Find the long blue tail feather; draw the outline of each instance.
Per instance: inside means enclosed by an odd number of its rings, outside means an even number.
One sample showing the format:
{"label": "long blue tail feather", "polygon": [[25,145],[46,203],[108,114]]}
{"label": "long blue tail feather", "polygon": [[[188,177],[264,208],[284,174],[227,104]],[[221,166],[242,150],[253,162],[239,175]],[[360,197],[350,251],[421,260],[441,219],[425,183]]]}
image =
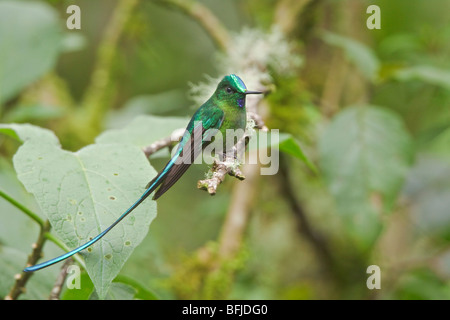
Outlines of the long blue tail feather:
{"label": "long blue tail feather", "polygon": [[[146,190],[140,198],[129,208],[111,225],[94,238],[91,240],[73,250],[62,255],[42,263],[32,266],[28,267],[23,270],[25,272],[33,272],[44,268],[64,260],[96,243],[99,240],[107,233],[124,218],[130,213],[141,203],[161,184],[164,179],[164,177],[170,169],[171,166],[167,165],[154,179],[151,184]],[[171,162],[168,163],[171,164]]]}

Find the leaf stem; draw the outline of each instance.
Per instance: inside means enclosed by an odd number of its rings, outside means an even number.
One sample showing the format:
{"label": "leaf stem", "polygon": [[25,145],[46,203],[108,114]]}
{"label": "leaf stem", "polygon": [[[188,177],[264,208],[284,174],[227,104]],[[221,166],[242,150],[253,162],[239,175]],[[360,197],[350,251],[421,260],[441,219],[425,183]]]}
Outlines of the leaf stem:
{"label": "leaf stem", "polygon": [[7,194],[1,190],[0,191],[0,196],[9,202],[17,208],[23,212],[33,220],[39,224],[42,229],[45,225],[45,221],[35,213],[17,201]]}

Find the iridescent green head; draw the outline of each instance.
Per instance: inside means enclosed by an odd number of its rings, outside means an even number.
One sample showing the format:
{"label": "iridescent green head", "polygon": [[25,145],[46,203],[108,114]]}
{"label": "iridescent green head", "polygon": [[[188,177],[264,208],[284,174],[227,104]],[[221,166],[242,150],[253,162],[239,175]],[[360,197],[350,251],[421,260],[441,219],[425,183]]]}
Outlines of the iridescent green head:
{"label": "iridescent green head", "polygon": [[248,91],[244,83],[241,78],[234,74],[231,74],[224,77],[218,85],[214,95],[221,101],[225,101],[232,105],[236,105],[242,108],[245,106],[245,95],[250,94],[260,94],[263,92],[255,91]]}

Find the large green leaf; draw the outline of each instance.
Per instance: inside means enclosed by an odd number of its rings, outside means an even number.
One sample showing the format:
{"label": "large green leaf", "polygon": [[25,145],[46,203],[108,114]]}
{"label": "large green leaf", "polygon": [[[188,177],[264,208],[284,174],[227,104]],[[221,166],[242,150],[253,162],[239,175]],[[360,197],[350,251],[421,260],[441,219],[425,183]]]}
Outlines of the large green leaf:
{"label": "large green leaf", "polygon": [[0,1],[0,105],[4,102],[18,93],[27,86],[51,69],[55,65],[57,57],[61,49],[62,32],[57,14],[49,5],[40,2],[22,1]]}
{"label": "large green leaf", "polygon": [[305,163],[313,172],[317,174],[318,172],[317,168],[304,153],[298,140],[290,134],[285,133],[281,133],[280,136],[279,148],[280,150],[281,151],[291,155],[299,159]]}
{"label": "large green leaf", "polygon": [[390,111],[378,107],[368,106],[356,106],[345,109],[335,117],[321,138],[319,146],[320,150],[321,166],[330,191],[336,200],[338,211],[343,217],[350,233],[362,240],[362,244],[369,245],[377,237],[380,227],[380,214],[391,209],[404,180],[405,175],[409,167],[411,155],[411,140],[400,118]]}
{"label": "large green leaf", "polygon": [[59,146],[59,140],[52,131],[48,129],[42,128],[28,124],[17,124],[13,123],[11,124],[0,124],[0,133],[4,134],[19,141],[24,142],[31,139],[36,139],[43,143],[47,143]]}
{"label": "large green leaf", "polygon": [[[84,243],[104,230],[141,196],[145,185],[156,173],[138,147],[120,144],[102,144],[90,145],[76,152],[69,152],[61,149],[59,145],[50,139],[31,138],[27,139],[14,156],[14,164],[18,177],[28,191],[34,195],[39,206],[49,219],[56,234],[68,247],[73,248]],[[149,225],[156,214],[156,203],[149,199],[135,210],[100,241],[82,253],[86,262],[86,269],[93,282],[100,297],[105,295],[111,282],[118,273],[133,250],[147,234]],[[28,132],[32,126],[15,125],[10,127],[19,136],[25,135],[22,130]],[[32,127],[36,132],[36,137],[46,136],[47,132],[44,128],[40,134],[38,127]]]}

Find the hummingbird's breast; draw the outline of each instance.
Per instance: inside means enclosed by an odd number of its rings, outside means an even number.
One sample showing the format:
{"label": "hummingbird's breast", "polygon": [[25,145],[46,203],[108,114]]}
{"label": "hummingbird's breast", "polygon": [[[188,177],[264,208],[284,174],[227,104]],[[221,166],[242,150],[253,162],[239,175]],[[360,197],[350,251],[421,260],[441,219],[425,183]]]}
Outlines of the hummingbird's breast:
{"label": "hummingbird's breast", "polygon": [[242,138],[245,132],[247,120],[246,109],[242,107],[237,106],[233,108],[227,108],[223,109],[224,113],[225,113],[223,122],[220,131],[222,135],[223,139],[223,150],[228,151]]}

